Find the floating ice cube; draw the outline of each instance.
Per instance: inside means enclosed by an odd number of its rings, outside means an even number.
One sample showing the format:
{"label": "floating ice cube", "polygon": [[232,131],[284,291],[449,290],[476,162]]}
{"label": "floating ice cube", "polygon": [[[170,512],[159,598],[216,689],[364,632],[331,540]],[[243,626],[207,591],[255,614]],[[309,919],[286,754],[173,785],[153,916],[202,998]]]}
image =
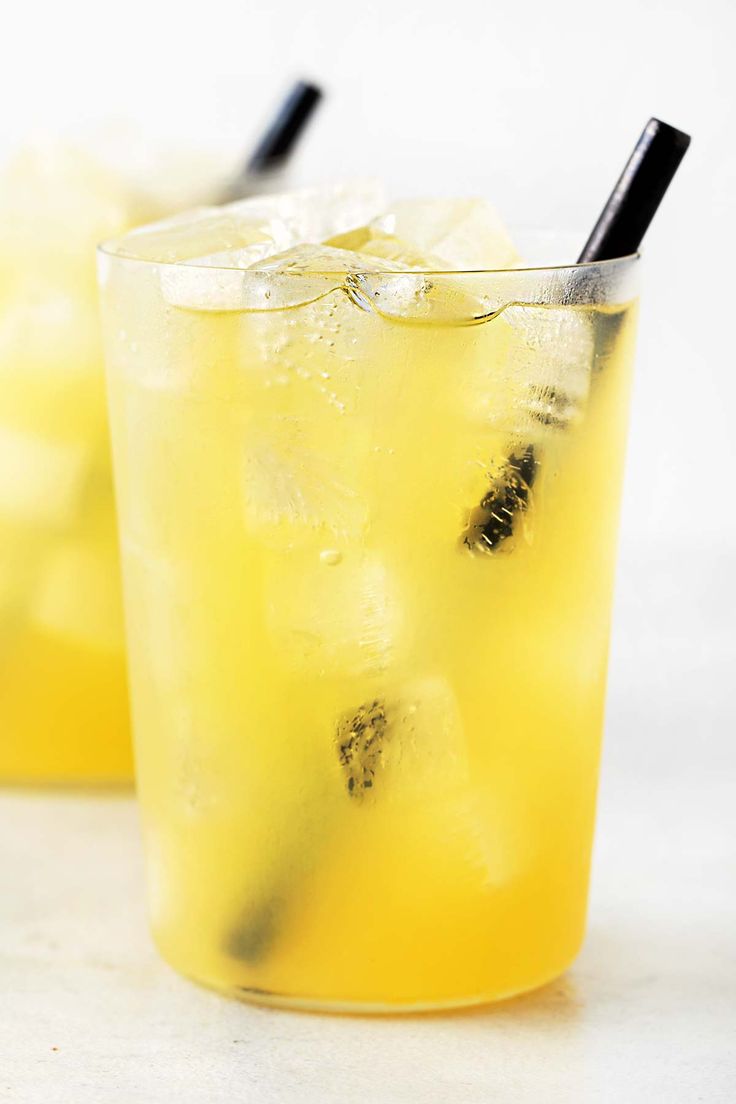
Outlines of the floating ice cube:
{"label": "floating ice cube", "polygon": [[8,165],[0,180],[0,254],[12,255],[15,275],[24,270],[37,271],[41,262],[47,270],[67,269],[70,263],[88,272],[93,268],[94,247],[103,238],[119,233],[131,223],[134,201],[131,191],[118,176],[108,171],[82,150],[47,142],[23,149]]}
{"label": "floating ice cube", "polygon": [[386,262],[393,262],[396,267],[424,271],[441,270],[446,267],[446,262],[433,254],[420,252],[416,247],[403,241],[392,235],[370,225],[357,228],[329,239],[325,245],[378,258]]}
{"label": "floating ice cube", "polygon": [[514,335],[510,352],[509,368],[517,387],[521,392],[521,411],[537,425],[551,429],[565,429],[582,416],[587,401],[594,356],[594,334],[590,318],[584,311],[568,308],[513,306],[503,312],[504,322],[511,327]]}
{"label": "floating ice cube", "polygon": [[75,516],[91,462],[91,451],[86,445],[53,441],[31,434],[0,427],[0,518],[31,524],[60,526],[71,523]]}
{"label": "floating ice cube", "polygon": [[184,264],[188,262],[205,265],[209,258],[246,250],[252,246],[275,249],[280,247],[273,243],[271,220],[260,216],[255,212],[239,212],[240,203],[221,207],[204,207],[136,229],[121,238],[108,243],[108,249],[114,254],[135,259],[155,261],[164,264]]}
{"label": "floating ice cube", "polygon": [[483,199],[432,199],[399,202],[373,221],[368,228],[374,243],[383,242],[379,248],[388,249],[392,241],[399,257],[403,249],[407,257],[411,251],[432,259],[432,266],[460,270],[484,270],[514,267],[520,260],[505,227],[495,209]]}
{"label": "floating ice cube", "polygon": [[[238,217],[228,208],[204,208],[186,223],[179,218],[138,231],[124,239],[120,247],[124,253],[133,248],[137,256],[144,251],[152,259],[163,262],[161,269],[161,288],[164,299],[173,306],[187,309],[213,311],[242,310],[243,271],[250,265],[291,244],[288,229],[280,224]],[[136,233],[141,234],[141,245],[135,242]]]}
{"label": "floating ice cube", "polygon": [[[360,290],[360,274],[392,273],[406,268],[397,262],[389,262],[367,254],[323,245],[302,244],[254,266],[262,276],[263,285],[252,285],[258,289],[255,297],[247,287],[245,305],[250,309],[276,309],[314,302],[338,289],[345,289],[356,304],[365,308],[368,304]],[[263,288],[267,291],[268,301],[258,298]]]}
{"label": "floating ice cube", "polygon": [[386,671],[402,644],[404,621],[398,584],[383,563],[376,558],[355,553],[345,555],[337,564],[315,554],[313,561],[306,564],[303,557],[282,557],[270,565],[266,593],[266,621],[272,636],[275,651],[292,667],[307,672],[349,676]]}
{"label": "floating ice cube", "polygon": [[79,541],[71,541],[59,547],[50,556],[40,576],[30,618],[38,628],[72,642],[99,650],[112,651],[122,650],[123,632],[118,558],[115,546]]}
{"label": "floating ice cube", "polygon": [[389,271],[392,266],[373,257],[321,245],[301,244],[271,255],[260,244],[205,258],[198,262],[201,267],[178,265],[162,269],[161,281],[164,297],[170,304],[191,309],[216,311],[251,310],[273,310],[312,302],[344,284],[344,275],[369,271]]}
{"label": "floating ice cube", "polygon": [[243,493],[247,528],[269,544],[282,548],[294,543],[310,531],[322,530],[338,538],[352,538],[362,532],[367,520],[367,508],[360,496],[344,479],[332,458],[319,450],[319,445],[301,421],[295,418],[275,416],[258,424],[254,423],[247,429],[243,470]]}
{"label": "floating ice cube", "polygon": [[391,713],[392,738],[388,753],[389,769],[393,758],[396,772],[402,776],[402,786],[416,786],[425,792],[447,789],[468,785],[470,778],[467,746],[460,711],[454,692],[446,679],[438,676],[430,676],[413,680],[402,687]]}
{"label": "floating ice cube", "polygon": [[173,265],[161,268],[161,290],[166,302],[178,308],[201,311],[238,311],[244,308],[246,278],[237,264],[220,268],[216,266],[189,267],[184,265]]}
{"label": "floating ice cube", "polygon": [[[389,383],[394,369],[385,354],[385,334],[382,322],[363,296],[362,277],[351,272],[260,273],[255,271],[247,275],[260,279],[272,305],[287,302],[299,308],[291,310],[250,311],[240,318],[239,370],[243,380],[259,381],[262,389],[258,401],[275,412],[294,415],[307,421],[318,419],[312,447],[319,453],[332,452],[340,483],[353,482],[354,458],[357,452],[363,461],[369,440],[375,432],[376,404]],[[298,251],[299,263],[304,262],[304,249]],[[351,420],[358,415],[366,415],[359,423]],[[347,254],[356,268],[355,254]],[[338,423],[339,416],[345,418],[342,428]],[[327,262],[334,268],[334,256]]]}
{"label": "floating ice cube", "polygon": [[162,288],[165,299],[173,305],[192,309],[215,310],[242,309],[241,292],[243,280],[227,271],[216,281],[210,273],[188,273],[181,265],[242,270],[270,256],[305,242],[316,243],[376,214],[382,202],[382,190],[372,182],[355,182],[319,189],[311,189],[278,195],[255,197],[216,208],[206,208],[138,230],[110,245],[114,251],[123,255],[152,260],[177,266],[162,270]]}
{"label": "floating ice cube", "polygon": [[[333,246],[300,245],[257,266],[264,279],[269,273],[271,309],[314,302],[338,289],[345,290],[354,305],[391,317],[439,322],[458,315],[458,300],[462,297],[461,319],[472,318],[481,310],[473,297],[472,305],[467,297],[455,287],[440,288],[437,281],[412,272],[405,263]],[[257,303],[253,302],[251,309],[257,309]]]}
{"label": "floating ice cube", "polygon": [[355,251],[323,245],[300,244],[258,265],[259,270],[298,275],[338,275],[377,271],[392,271],[392,266],[373,257]]}
{"label": "floating ice cube", "polygon": [[[571,308],[557,308],[519,305],[506,307],[499,315],[469,331],[466,354],[458,371],[457,401],[472,424],[489,432],[512,434],[526,444],[568,427],[581,418],[586,405],[594,356],[593,329],[585,312]],[[482,433],[476,444],[483,448]]]}
{"label": "floating ice cube", "polygon": [[292,244],[324,242],[328,238],[365,223],[377,216],[385,207],[385,192],[382,184],[375,180],[350,180],[327,186],[301,190],[281,195],[258,197],[250,202],[259,205],[262,211],[268,211],[272,219],[287,222],[292,238]]}
{"label": "floating ice cube", "polygon": [[17,289],[13,297],[3,302],[0,312],[0,376],[21,370],[25,373],[39,369],[48,372],[62,372],[67,376],[100,372],[99,324],[95,304],[85,302],[83,298],[52,289],[23,285]]}

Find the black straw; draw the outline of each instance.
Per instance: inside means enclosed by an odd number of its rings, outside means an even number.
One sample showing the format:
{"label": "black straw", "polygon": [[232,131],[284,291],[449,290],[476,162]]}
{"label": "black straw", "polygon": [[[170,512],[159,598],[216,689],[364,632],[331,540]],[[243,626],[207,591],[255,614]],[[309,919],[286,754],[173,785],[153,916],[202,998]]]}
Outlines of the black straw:
{"label": "black straw", "polygon": [[299,80],[293,86],[245,164],[224,190],[218,202],[231,202],[263,189],[263,178],[281,168],[293,151],[323,95],[319,86]]}
{"label": "black straw", "polygon": [[246,171],[247,175],[255,175],[272,171],[280,166],[290,154],[322,97],[322,90],[314,84],[299,81],[293,87],[247,162]]}
{"label": "black straw", "polygon": [[690,143],[690,136],[655,118],[651,118],[645,127],[627,163],[578,259],[578,263],[601,261],[636,253]]}

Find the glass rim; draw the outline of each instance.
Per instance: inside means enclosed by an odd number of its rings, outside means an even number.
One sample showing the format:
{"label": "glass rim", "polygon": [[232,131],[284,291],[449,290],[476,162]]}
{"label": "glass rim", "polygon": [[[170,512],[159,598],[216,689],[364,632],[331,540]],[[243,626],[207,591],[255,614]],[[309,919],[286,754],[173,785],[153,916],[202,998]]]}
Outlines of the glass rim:
{"label": "glass rim", "polygon": [[601,260],[560,264],[524,265],[508,268],[458,269],[415,268],[393,269],[380,269],[368,268],[348,271],[341,269],[311,269],[305,272],[281,270],[277,268],[255,267],[241,268],[234,265],[196,263],[196,259],[170,261],[148,257],[138,257],[115,246],[124,239],[104,239],[96,248],[97,254],[106,258],[161,268],[176,269],[189,269],[200,272],[231,273],[261,277],[292,277],[298,279],[327,277],[344,279],[346,275],[361,277],[438,277],[505,276],[517,274],[538,275],[565,272],[589,272],[599,269],[605,270],[620,265],[632,265],[642,260],[639,252]]}

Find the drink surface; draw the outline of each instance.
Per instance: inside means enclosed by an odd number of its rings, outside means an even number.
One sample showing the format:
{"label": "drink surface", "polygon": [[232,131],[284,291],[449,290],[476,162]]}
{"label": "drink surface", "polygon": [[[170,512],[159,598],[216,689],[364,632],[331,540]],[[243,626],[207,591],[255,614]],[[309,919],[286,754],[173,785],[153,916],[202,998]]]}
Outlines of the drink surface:
{"label": "drink surface", "polygon": [[509,995],[550,979],[574,958],[583,933],[605,680],[608,626],[635,306],[603,295],[573,306],[508,298],[512,274],[418,275],[384,238],[372,260],[345,251],[366,246],[366,234],[338,239],[329,253],[299,249],[248,271],[111,258],[103,264],[109,374],[136,744],[155,934],[164,953],[180,970],[234,994],[332,1007],[431,1007]]}

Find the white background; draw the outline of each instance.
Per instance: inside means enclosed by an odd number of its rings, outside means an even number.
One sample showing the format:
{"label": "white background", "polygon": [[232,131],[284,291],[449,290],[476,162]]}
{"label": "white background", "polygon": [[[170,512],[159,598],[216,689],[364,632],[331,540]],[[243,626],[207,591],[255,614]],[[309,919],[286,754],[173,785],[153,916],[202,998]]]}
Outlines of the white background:
{"label": "white background", "polygon": [[[70,943],[41,957],[24,909],[52,915],[55,901],[23,857],[12,897],[20,948],[8,967],[21,1029],[48,1000],[60,1000],[60,1019],[48,1008],[37,1032],[27,1032],[10,1085],[26,1087],[8,1099],[166,1101],[216,1100],[300,1100],[303,1081],[313,1101],[350,1099],[350,1083],[362,1086],[355,1100],[419,1099],[462,1104],[469,1100],[594,1102],[651,1100],[661,1083],[666,1101],[725,1101],[736,1098],[735,1072],[722,1042],[727,1019],[734,1020],[734,872],[728,825],[736,727],[731,687],[735,674],[736,510],[733,505],[736,362],[733,339],[736,193],[736,7],[731,0],[507,1],[502,3],[375,0],[371,3],[209,0],[205,5],[127,2],[113,6],[66,0],[61,4],[15,3],[5,9],[0,57],[0,158],[32,130],[79,132],[111,119],[127,121],[153,144],[201,145],[237,162],[293,76],[322,81],[329,95],[293,170],[300,183],[350,173],[383,175],[398,193],[486,193],[513,225],[570,229],[583,241],[645,120],[653,114],[693,134],[693,145],[646,241],[641,327],[624,509],[600,821],[588,947],[573,980],[586,1011],[562,1028],[565,1000],[468,1024],[455,1019],[420,1028],[313,1028],[302,1018],[251,1016],[182,985],[171,1002],[162,996],[155,963],[125,927],[129,965],[123,972],[112,941],[100,958],[104,932],[84,929],[98,899],[80,873],[79,896],[87,902],[68,939],[97,957],[85,976],[70,969]],[[78,846],[87,831],[86,813],[49,807],[38,822]],[[104,841],[123,847],[128,816],[89,853],[114,900]],[[390,1052],[384,1070],[402,1089],[371,1092],[364,1064],[380,1062],[379,1037]],[[198,1049],[198,1016],[208,1014],[207,1047],[235,1080],[217,1096],[209,1050]],[[158,1037],[167,1041],[160,1083],[149,1066]],[[226,1051],[230,1034],[247,1040],[236,1061]],[[25,841],[33,818],[24,804],[17,813]],[[66,1046],[66,1065],[49,1054],[54,1038]],[[91,993],[99,994],[93,1023],[87,1010]],[[456,1047],[463,1047],[464,1067],[451,1065]],[[67,1069],[59,1097],[48,1092]],[[433,1075],[433,1052],[445,1063]],[[122,1077],[119,1098],[109,1078]]]}

